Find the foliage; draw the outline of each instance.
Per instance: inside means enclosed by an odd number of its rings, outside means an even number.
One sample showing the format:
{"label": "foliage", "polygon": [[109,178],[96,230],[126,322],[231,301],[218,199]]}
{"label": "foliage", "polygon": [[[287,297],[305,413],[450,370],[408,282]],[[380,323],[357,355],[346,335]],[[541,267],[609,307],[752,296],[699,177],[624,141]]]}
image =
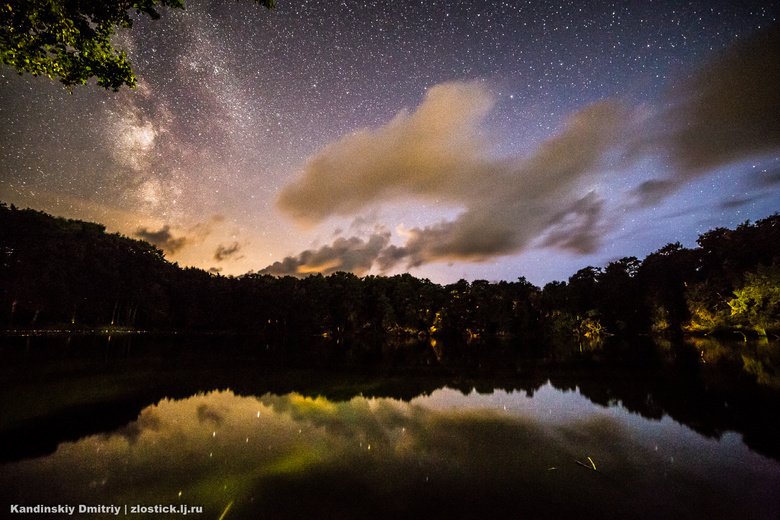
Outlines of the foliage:
{"label": "foliage", "polygon": [[[542,290],[522,278],[514,282],[460,281],[444,286],[409,275],[359,277],[345,272],[299,278],[252,274],[228,278],[192,268],[183,269],[165,259],[162,251],[147,243],[107,232],[102,225],[53,217],[37,211],[16,209],[0,203],[0,327],[19,328],[46,326],[91,327],[107,325],[154,329],[247,331],[264,334],[387,335],[521,336],[540,335],[573,339],[653,333],[710,332],[774,334],[780,327],[780,219],[774,216],[759,222],[703,235],[702,248],[688,249],[673,243],[641,260],[631,256],[617,260],[602,268],[582,268],[566,282],[550,282]],[[732,251],[733,244],[740,244],[741,251]]]}
{"label": "foliage", "polygon": [[568,312],[557,312],[547,318],[546,323],[546,332],[553,336],[567,338],[580,338],[595,339],[603,336],[606,332],[599,319],[597,311],[591,310],[584,316],[572,314]]}
{"label": "foliage", "polygon": [[728,328],[729,322],[729,315],[727,303],[718,292],[713,289],[713,284],[707,281],[692,284],[685,293],[686,300],[691,319],[686,326],[687,331],[696,332],[710,332]]}
{"label": "foliage", "polygon": [[700,245],[694,283],[686,294],[691,314],[691,329],[704,331],[727,330],[736,327],[751,329],[761,333],[768,327],[776,327],[777,318],[776,297],[777,285],[776,266],[780,261],[780,215],[776,214],[753,223],[745,222],[733,230],[719,228],[703,234],[697,241]]}
{"label": "foliage", "polygon": [[604,328],[599,320],[598,313],[594,311],[590,311],[587,316],[580,318],[578,316],[578,326],[577,331],[579,336],[586,338],[597,338],[603,335],[605,332]]}
{"label": "foliage", "polygon": [[[9,0],[0,5],[0,62],[15,68],[19,74],[29,72],[35,76],[44,75],[58,80],[67,87],[84,83],[95,76],[99,86],[116,91],[124,85],[135,87],[136,78],[124,52],[115,48],[110,39],[117,29],[131,28],[133,24],[132,11],[136,16],[147,15],[154,19],[159,19],[158,6],[184,9],[183,0]],[[273,0],[255,0],[270,9],[274,4]]]}
{"label": "foliage", "polygon": [[672,328],[669,311],[662,305],[655,305],[651,311],[651,318],[650,331],[655,334],[661,334],[669,332]]}
{"label": "foliage", "polygon": [[760,335],[765,336],[767,329],[780,329],[780,266],[776,264],[770,267],[759,265],[757,271],[746,273],[744,284],[738,289],[734,291],[735,298],[728,302],[731,312],[731,317],[740,325],[754,328]]}

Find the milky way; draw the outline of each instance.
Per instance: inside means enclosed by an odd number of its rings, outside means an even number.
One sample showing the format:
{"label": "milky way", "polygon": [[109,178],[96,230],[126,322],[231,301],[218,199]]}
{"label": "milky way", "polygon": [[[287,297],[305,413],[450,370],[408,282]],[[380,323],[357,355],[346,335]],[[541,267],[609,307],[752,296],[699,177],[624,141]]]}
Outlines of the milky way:
{"label": "milky way", "polygon": [[360,275],[405,272],[444,283],[463,278],[497,280],[524,277],[537,284],[564,279],[586,265],[601,265],[625,255],[642,257],[673,241],[692,247],[698,234],[718,226],[732,226],[779,212],[780,165],[778,5],[774,2],[524,2],[410,1],[336,2],[280,1],[269,11],[250,2],[191,0],[185,10],[164,10],[160,20],[140,19],[116,37],[116,45],[126,50],[139,80],[138,88],[109,93],[92,84],[68,90],[47,79],[19,76],[9,67],[0,68],[0,201],[68,217],[101,222],[110,230],[157,244],[171,261],[233,275],[254,271],[283,275],[350,270]]}

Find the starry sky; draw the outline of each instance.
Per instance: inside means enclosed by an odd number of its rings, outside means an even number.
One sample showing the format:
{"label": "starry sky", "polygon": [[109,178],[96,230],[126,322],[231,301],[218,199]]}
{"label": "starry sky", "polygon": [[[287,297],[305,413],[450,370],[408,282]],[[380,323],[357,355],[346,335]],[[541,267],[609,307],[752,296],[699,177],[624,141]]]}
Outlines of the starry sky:
{"label": "starry sky", "polygon": [[142,17],[116,37],[116,45],[126,51],[139,81],[137,88],[110,92],[88,83],[69,92],[58,83],[0,68],[0,201],[71,218],[100,222],[112,231],[161,246],[169,260],[233,276],[252,271],[280,275],[345,270],[363,276],[406,272],[444,284],[462,279],[513,280],[523,276],[536,285],[567,278],[583,266],[602,266],[624,256],[643,257],[673,241],[692,248],[698,235],[717,226],[731,227],[780,212],[780,39],[776,1],[527,2],[523,1],[279,1],[271,11],[244,0],[188,0],[186,10],[163,10],[160,21]]}

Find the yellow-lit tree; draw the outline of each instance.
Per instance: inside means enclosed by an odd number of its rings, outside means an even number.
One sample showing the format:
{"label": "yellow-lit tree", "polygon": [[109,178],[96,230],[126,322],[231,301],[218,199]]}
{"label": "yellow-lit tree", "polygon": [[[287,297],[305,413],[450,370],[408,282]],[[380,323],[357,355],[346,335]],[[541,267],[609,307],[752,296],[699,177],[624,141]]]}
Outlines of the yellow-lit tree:
{"label": "yellow-lit tree", "polygon": [[742,287],[734,291],[735,298],[731,299],[728,303],[731,310],[731,317],[740,325],[754,329],[760,335],[766,335],[767,329],[772,330],[780,329],[780,266],[775,265],[769,267],[759,266],[756,272],[747,273]]}

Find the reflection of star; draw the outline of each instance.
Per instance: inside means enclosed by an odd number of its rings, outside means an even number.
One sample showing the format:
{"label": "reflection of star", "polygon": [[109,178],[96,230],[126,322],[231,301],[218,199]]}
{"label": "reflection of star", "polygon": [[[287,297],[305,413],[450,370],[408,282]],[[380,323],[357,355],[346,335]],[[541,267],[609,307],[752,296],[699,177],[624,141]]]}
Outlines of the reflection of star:
{"label": "reflection of star", "polygon": [[[296,510],[315,515],[322,507],[323,494],[314,489],[313,496],[259,493],[258,474],[284,480],[293,474],[300,483],[320,481],[322,475],[340,475],[342,489],[366,487],[377,492],[356,495],[349,510],[374,511],[386,505],[382,501],[390,494],[416,517],[429,510],[431,505],[405,501],[420,494],[399,492],[410,488],[410,467],[419,468],[411,477],[429,482],[433,496],[448,496],[448,506],[490,508],[498,496],[503,507],[517,495],[517,482],[539,481],[539,471],[558,459],[558,472],[577,467],[571,457],[561,460],[561,454],[577,452],[577,460],[592,470],[606,471],[607,461],[615,461],[615,446],[622,453],[638,453],[653,466],[664,467],[670,460],[668,452],[644,441],[653,438],[662,446],[676,446],[682,454],[705,453],[688,475],[684,473],[692,464],[681,465],[679,487],[669,487],[664,472],[626,472],[625,485],[632,488],[651,487],[658,490],[657,503],[668,503],[677,493],[697,491],[697,472],[723,473],[723,468],[734,468],[733,480],[752,491],[724,486],[724,493],[712,497],[713,507],[730,511],[766,511],[768,503],[754,500],[754,496],[771,496],[777,485],[777,463],[748,449],[735,434],[726,442],[715,442],[668,418],[660,421],[645,418],[613,403],[608,408],[597,404],[578,391],[561,391],[548,383],[538,388],[467,394],[446,387],[406,400],[357,396],[347,400],[304,397],[297,393],[243,397],[228,391],[216,391],[175,400],[166,398],[141,410],[127,427],[62,444],[55,453],[25,461],[24,472],[0,474],[0,485],[13,478],[20,495],[36,496],[43,503],[57,503],[63,491],[59,486],[40,486],[53,478],[68,481],[71,500],[86,503],[95,492],[88,483],[101,474],[119,491],[116,500],[132,502],[132,494],[154,495],[162,490],[180,497],[203,496],[201,506],[211,511],[227,511],[232,503],[221,493],[201,493],[204,481],[224,483],[223,467],[231,467],[231,480],[258,497],[251,505],[265,509],[289,510],[289,499],[296,500]],[[523,510],[547,507],[548,494],[581,493],[579,477],[570,489],[561,478],[543,496],[514,503]],[[572,507],[609,515],[613,502],[594,492]],[[495,468],[498,451],[511,454],[511,463]],[[682,512],[697,513],[698,502],[678,504]],[[624,503],[630,507],[644,506],[645,497],[629,498]],[[451,494],[452,487],[475,490],[459,499]],[[214,443],[220,426],[229,426],[229,432]],[[203,461],[220,459],[221,464],[209,469]],[[732,465],[736,449],[743,464]],[[473,475],[491,475],[484,483]],[[171,473],[177,475],[175,485],[169,482]],[[497,431],[503,442],[496,446]]]}

